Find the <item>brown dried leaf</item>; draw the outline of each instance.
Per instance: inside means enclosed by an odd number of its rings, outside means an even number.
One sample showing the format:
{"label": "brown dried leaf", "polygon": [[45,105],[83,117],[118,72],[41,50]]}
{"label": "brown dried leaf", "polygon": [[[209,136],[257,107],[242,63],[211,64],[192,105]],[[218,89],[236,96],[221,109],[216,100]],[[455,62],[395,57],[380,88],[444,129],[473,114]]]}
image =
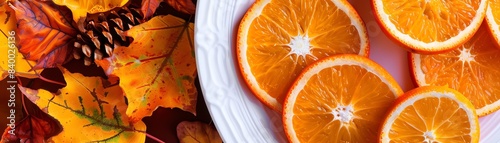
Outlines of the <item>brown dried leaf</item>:
{"label": "brown dried leaf", "polygon": [[165,0],[165,2],[166,2],[170,5],[175,9],[178,11],[189,14],[195,14],[196,7],[192,0]]}
{"label": "brown dried leaf", "polygon": [[[16,35],[15,30],[17,26],[16,23],[16,19],[14,10],[10,8],[7,4],[0,6],[0,49],[6,55],[0,56],[0,80],[5,78],[11,75],[11,80],[13,75],[18,76],[29,78],[36,78],[41,71],[31,71],[32,67],[37,62],[26,60],[20,52],[17,52],[17,47],[15,47],[16,41]],[[15,74],[9,74],[8,70],[15,68]],[[10,60],[12,57],[9,58],[9,54],[15,55],[14,61]]]}
{"label": "brown dried leaf", "polygon": [[13,131],[11,127],[6,128],[2,137],[2,143],[18,142],[27,143],[39,143],[46,142],[49,138],[58,134],[62,131],[62,128],[57,121],[58,120],[52,119],[40,118],[32,116],[28,116],[28,117],[21,121],[14,129]]}
{"label": "brown dried leaf", "polygon": [[26,99],[24,102],[25,107],[22,107],[29,113],[24,119],[15,124],[8,124],[2,136],[2,140],[0,142],[5,143],[15,142],[30,143],[37,143],[46,142],[52,137],[57,135],[63,131],[63,129],[59,121],[57,120],[40,109],[33,103]]}
{"label": "brown dried leaf", "polygon": [[20,52],[29,60],[37,61],[37,63],[34,67],[34,69],[51,68],[65,63],[71,59],[71,54],[73,49],[70,43],[77,33],[77,31],[74,27],[71,18],[71,11],[65,7],[56,6],[56,5],[49,1],[44,2],[36,1],[12,1],[11,8],[15,10],[15,14],[17,19],[17,23],[16,36],[19,37],[17,45]]}
{"label": "brown dried leaf", "polygon": [[198,122],[192,122],[184,121],[180,123],[179,123],[177,127],[177,135],[181,143],[222,143],[222,139],[217,131],[214,127],[204,123]]}
{"label": "brown dried leaf", "polygon": [[142,14],[143,12],[144,18],[145,19],[149,19],[154,14],[156,10],[159,7],[160,3],[164,0],[144,0],[142,1],[141,10]]}

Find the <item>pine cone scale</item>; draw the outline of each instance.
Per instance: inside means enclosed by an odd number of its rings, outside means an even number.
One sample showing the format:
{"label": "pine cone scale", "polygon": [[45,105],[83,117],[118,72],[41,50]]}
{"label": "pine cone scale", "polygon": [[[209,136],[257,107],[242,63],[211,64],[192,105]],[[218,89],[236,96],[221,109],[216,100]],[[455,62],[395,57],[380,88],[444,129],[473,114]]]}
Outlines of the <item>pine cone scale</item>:
{"label": "pine cone scale", "polygon": [[80,33],[81,34],[77,35],[77,39],[73,46],[77,47],[72,56],[76,59],[82,59],[83,56],[85,65],[89,65],[93,63],[94,60],[99,60],[111,56],[113,52],[114,48],[121,46],[127,46],[131,44],[132,38],[124,36],[124,31],[128,30],[134,26],[142,23],[142,15],[136,8],[130,8],[124,7],[122,8],[118,8],[104,13],[100,13],[93,16],[88,16],[84,23],[85,24],[81,30],[80,28]]}

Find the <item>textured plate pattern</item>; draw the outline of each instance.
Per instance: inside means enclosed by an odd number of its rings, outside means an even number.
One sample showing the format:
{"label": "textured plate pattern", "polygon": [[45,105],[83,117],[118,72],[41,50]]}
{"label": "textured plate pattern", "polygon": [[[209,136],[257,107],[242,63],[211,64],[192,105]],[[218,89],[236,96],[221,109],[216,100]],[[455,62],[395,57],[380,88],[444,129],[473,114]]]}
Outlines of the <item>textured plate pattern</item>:
{"label": "textured plate pattern", "polygon": [[[228,143],[263,143],[286,142],[286,138],[284,134],[280,114],[274,112],[260,103],[251,93],[240,76],[235,59],[235,40],[237,28],[242,17],[254,0],[198,0],[195,27],[195,35],[196,57],[199,76],[204,97],[213,120],[224,141]],[[407,62],[406,51],[391,42],[383,33],[378,26],[371,12],[370,0],[350,0],[351,3],[363,19],[367,27],[371,45],[370,58],[384,67],[398,82],[405,92],[415,87],[411,83]],[[480,119],[481,133],[481,143],[496,143],[500,142],[500,112],[496,112]]]}
{"label": "textured plate pattern", "polygon": [[251,93],[240,76],[234,59],[235,53],[234,45],[235,41],[235,34],[241,18],[248,8],[255,1],[241,0],[198,0],[195,27],[195,41],[198,70],[203,94],[209,110],[216,126],[223,138],[225,142],[231,143],[236,142],[253,142],[257,143],[276,142],[285,142],[280,115],[263,106]]}

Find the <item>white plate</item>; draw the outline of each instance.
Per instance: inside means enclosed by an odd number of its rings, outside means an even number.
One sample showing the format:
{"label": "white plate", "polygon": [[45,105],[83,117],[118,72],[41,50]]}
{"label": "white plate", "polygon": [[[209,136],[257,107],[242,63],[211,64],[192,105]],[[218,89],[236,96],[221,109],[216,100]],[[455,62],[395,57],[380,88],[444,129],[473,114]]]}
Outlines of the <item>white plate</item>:
{"label": "white plate", "polygon": [[[250,91],[240,76],[235,59],[235,40],[237,28],[242,17],[254,0],[198,0],[195,24],[195,35],[196,57],[199,76],[204,97],[213,120],[224,141],[229,143],[244,142],[260,143],[273,142],[286,142],[286,138],[284,135],[280,115],[266,107],[258,101]],[[373,16],[369,0],[351,0],[351,3],[355,8],[363,19],[367,27],[370,40],[370,58],[384,67],[398,82],[405,92],[415,87],[411,83],[407,61],[407,55],[406,51],[396,45],[388,39],[378,26]],[[488,143],[495,143],[500,142],[500,112],[496,112],[480,119],[481,131],[481,142]]]}

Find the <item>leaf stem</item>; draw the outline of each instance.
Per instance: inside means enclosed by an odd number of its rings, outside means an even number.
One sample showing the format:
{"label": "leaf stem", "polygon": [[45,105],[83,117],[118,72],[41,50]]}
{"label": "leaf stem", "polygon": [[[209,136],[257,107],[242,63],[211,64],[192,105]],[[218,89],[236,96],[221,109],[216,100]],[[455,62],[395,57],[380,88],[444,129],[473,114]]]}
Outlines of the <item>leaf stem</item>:
{"label": "leaf stem", "polygon": [[7,39],[8,37],[1,28],[0,31]]}
{"label": "leaf stem", "polygon": [[50,79],[44,78],[44,77],[40,75],[39,78],[44,81],[55,84],[63,86],[67,85],[61,82],[55,81]]}
{"label": "leaf stem", "polygon": [[109,124],[101,121],[85,114],[84,114],[80,111],[78,111],[58,103],[52,101],[48,101],[51,102],[51,103],[61,107],[66,108],[66,109],[71,111],[77,114],[84,116],[89,119],[93,120],[95,122],[92,124],[98,124],[102,125],[119,129],[122,129],[122,131],[133,131],[141,133],[143,133],[148,137],[158,142],[159,143],[166,143],[159,139],[147,133],[146,131],[136,130],[129,127],[122,126],[118,125]]}
{"label": "leaf stem", "polygon": [[146,132],[146,136],[160,143],[166,143],[157,138],[147,133]]}
{"label": "leaf stem", "polygon": [[[25,98],[24,100],[25,96],[26,95],[22,94],[21,103],[22,101],[22,107],[28,117],[30,115],[27,109],[26,110]],[[16,79],[19,81],[19,85],[22,85],[22,80],[18,77],[16,75]],[[32,82],[33,81],[30,81],[27,86],[31,86]],[[19,87],[18,88],[19,90]]]}
{"label": "leaf stem", "polygon": [[137,132],[143,133],[148,137],[151,139],[152,139],[158,142],[159,143],[165,143],[165,142],[157,138],[152,135],[151,135],[148,133],[144,131],[137,130],[133,130]]}

